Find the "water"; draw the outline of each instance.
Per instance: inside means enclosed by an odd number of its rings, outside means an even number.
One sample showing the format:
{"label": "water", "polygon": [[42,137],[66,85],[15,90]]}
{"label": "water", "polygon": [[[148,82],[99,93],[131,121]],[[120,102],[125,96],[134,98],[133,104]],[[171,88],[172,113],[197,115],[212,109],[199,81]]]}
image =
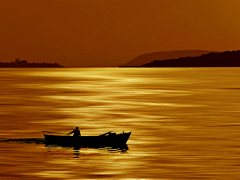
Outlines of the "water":
{"label": "water", "polygon": [[[65,68],[63,69],[0,69],[0,138],[4,138],[0,143],[0,179],[44,179],[48,180],[55,179],[67,180],[86,179],[149,179],[162,179],[166,180],[177,179],[209,179],[228,180],[240,178],[240,92],[240,68],[118,68]],[[42,131],[53,131],[61,133],[69,132],[77,126],[80,127],[82,135],[98,135],[110,131],[120,132],[125,131],[132,131],[128,144],[128,151],[108,148],[97,149],[85,148],[78,150],[72,148],[54,147],[45,147]]]}

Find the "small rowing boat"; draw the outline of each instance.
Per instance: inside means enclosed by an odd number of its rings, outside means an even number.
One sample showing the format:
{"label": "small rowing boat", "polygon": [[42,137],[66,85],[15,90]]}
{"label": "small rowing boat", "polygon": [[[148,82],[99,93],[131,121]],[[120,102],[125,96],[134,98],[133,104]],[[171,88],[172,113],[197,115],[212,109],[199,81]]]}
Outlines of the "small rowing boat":
{"label": "small rowing boat", "polygon": [[46,143],[47,144],[54,144],[62,146],[115,146],[122,145],[126,144],[131,134],[131,132],[124,132],[117,134],[112,132],[112,131],[102,134],[98,136],[79,136],[59,135],[49,135],[45,130],[44,132],[43,130]]}

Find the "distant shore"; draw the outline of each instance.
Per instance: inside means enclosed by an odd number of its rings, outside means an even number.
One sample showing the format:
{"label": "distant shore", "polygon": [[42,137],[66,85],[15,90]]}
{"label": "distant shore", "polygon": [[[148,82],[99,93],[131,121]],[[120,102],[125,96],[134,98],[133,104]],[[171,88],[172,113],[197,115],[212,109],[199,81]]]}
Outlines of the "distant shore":
{"label": "distant shore", "polygon": [[11,63],[5,62],[0,62],[0,68],[62,68],[65,66],[62,66],[57,63],[30,63],[25,60],[21,60],[18,58],[14,61],[16,62],[9,62]]}

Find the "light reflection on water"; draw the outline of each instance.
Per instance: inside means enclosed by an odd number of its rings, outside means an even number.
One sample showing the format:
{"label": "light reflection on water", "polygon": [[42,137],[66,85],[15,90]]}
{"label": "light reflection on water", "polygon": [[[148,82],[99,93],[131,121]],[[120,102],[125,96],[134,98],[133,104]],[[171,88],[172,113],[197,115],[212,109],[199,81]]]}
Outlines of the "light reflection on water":
{"label": "light reflection on water", "polygon": [[156,179],[240,179],[240,158],[239,154],[240,148],[240,132],[239,110],[240,100],[239,87],[240,73],[239,68],[138,68],[89,68],[69,69],[0,69],[0,138],[14,139],[21,138],[43,138],[42,131],[53,131],[61,133],[66,133],[79,126],[83,135],[98,135],[110,131],[120,132],[125,131],[132,131],[128,144],[129,150],[123,152],[115,149],[86,149],[74,150],[73,148],[47,147],[43,144],[11,142],[0,142],[0,179],[7,179]]}

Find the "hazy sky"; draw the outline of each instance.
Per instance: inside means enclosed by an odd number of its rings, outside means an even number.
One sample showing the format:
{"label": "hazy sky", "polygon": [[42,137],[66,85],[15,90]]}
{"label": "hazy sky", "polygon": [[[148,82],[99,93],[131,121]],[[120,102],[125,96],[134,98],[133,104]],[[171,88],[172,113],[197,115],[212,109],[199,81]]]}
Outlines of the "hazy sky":
{"label": "hazy sky", "polygon": [[174,50],[196,50],[194,49],[221,51],[240,49],[240,0],[125,0],[20,0],[0,0],[0,62],[8,62],[13,61],[17,58],[28,60],[30,62],[56,62],[66,66],[115,66],[126,63],[137,56],[145,53]]}

